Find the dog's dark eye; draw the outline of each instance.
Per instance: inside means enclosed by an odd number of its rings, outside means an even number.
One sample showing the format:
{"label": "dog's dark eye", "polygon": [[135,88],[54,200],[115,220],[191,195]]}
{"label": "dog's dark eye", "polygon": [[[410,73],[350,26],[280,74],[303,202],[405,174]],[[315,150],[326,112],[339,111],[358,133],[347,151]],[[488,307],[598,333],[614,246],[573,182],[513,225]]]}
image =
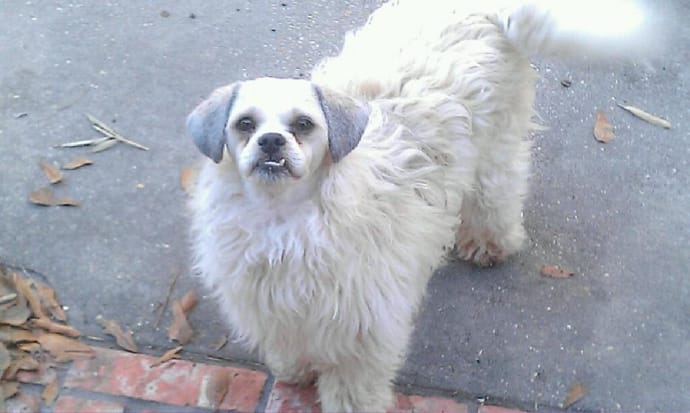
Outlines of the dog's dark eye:
{"label": "dog's dark eye", "polygon": [[252,118],[248,117],[244,117],[240,119],[239,119],[236,124],[236,128],[240,131],[245,132],[250,132],[254,131],[255,127],[255,122]]}
{"label": "dog's dark eye", "polygon": [[306,133],[311,131],[314,127],[312,120],[305,116],[300,116],[302,117],[297,118],[293,124],[293,126],[294,130],[298,133]]}

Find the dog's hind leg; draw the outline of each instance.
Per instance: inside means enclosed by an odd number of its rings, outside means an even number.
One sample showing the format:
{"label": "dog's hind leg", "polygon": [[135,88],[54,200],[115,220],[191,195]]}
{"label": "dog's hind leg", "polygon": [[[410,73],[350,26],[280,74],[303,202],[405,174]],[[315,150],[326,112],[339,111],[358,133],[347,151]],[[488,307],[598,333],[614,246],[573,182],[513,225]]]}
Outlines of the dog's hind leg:
{"label": "dog's hind leg", "polygon": [[476,186],[464,195],[461,211],[461,221],[456,236],[456,249],[460,258],[473,262],[481,266],[490,266],[503,261],[506,257],[520,249],[526,238],[526,234],[523,225],[522,209],[528,190],[528,181],[530,166],[530,144],[519,136],[502,136],[500,145],[487,146],[480,154],[476,175]]}

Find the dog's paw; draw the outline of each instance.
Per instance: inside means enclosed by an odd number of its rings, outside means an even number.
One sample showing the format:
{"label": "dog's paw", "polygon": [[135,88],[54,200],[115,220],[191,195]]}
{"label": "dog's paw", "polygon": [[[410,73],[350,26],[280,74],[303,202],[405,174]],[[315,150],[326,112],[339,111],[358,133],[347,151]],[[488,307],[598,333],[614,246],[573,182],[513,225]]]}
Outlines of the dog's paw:
{"label": "dog's paw", "polygon": [[456,249],[458,256],[460,259],[472,262],[477,265],[483,267],[489,267],[500,263],[505,260],[505,255],[502,250],[491,241],[486,241],[473,239],[469,239],[456,244]]}
{"label": "dog's paw", "polygon": [[[505,260],[509,254],[517,250],[521,242],[522,236],[512,237],[506,237],[500,240],[493,236],[487,230],[479,231],[467,225],[461,224],[456,235],[456,252],[459,258],[463,260],[469,261],[481,267],[489,267],[499,264]],[[518,238],[516,241],[511,238]]]}

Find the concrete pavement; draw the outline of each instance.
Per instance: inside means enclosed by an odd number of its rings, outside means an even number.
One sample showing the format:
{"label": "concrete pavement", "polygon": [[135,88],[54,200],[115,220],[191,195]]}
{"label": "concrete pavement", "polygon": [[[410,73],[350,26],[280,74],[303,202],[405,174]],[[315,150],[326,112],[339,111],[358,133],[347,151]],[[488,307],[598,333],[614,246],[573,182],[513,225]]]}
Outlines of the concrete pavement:
{"label": "concrete pavement", "polygon": [[[689,182],[690,29],[678,26],[674,45],[668,48],[655,71],[633,65],[546,61],[536,62],[540,75],[538,109],[550,129],[536,136],[532,194],[524,212],[531,245],[500,268],[481,270],[461,262],[441,268],[430,284],[425,307],[419,319],[408,361],[398,377],[399,384],[438,393],[482,397],[522,408],[559,405],[572,384],[583,383],[589,392],[575,407],[590,410],[690,410],[690,329]],[[168,316],[155,329],[156,311],[176,270],[181,273],[172,297],[177,297],[197,284],[188,271],[185,195],[179,186],[179,171],[198,156],[183,127],[186,114],[214,87],[245,77],[305,75],[316,60],[337,50],[345,31],[363,22],[375,1],[237,1],[213,4],[196,0],[185,2],[6,2],[0,10],[0,261],[42,274],[57,290],[73,324],[88,335],[102,335],[95,318],[98,313],[132,327],[139,342],[152,349],[166,348]],[[37,165],[42,158],[59,165],[79,155],[88,155],[95,164],[69,173],[54,190],[82,202],[79,208],[43,208],[27,203],[28,192],[47,184]],[[204,300],[190,318],[198,334],[188,350],[245,363],[256,359],[233,343],[216,352],[215,343],[227,331],[213,304]],[[146,152],[120,145],[97,155],[82,149],[53,149],[56,144],[96,136],[83,116],[88,111],[125,135],[152,148]],[[645,123],[618,109],[616,102],[629,103],[670,119],[674,127],[668,131]],[[618,138],[605,146],[594,141],[591,130],[597,110],[605,110]],[[538,275],[544,263],[560,264],[577,272],[570,280],[549,280]],[[677,15],[689,15],[690,4],[676,0],[667,5]]]}

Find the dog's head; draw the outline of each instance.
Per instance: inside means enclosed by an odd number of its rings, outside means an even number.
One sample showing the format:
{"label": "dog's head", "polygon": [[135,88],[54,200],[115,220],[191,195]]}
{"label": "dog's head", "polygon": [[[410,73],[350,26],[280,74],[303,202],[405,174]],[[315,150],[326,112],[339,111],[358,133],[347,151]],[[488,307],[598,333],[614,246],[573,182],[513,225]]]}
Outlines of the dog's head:
{"label": "dog's head", "polygon": [[243,179],[255,185],[268,188],[301,180],[314,174],[329,157],[334,162],[339,162],[357,146],[368,122],[369,108],[350,98],[319,87],[306,80],[261,78],[254,80],[239,82],[217,89],[187,117],[187,126],[195,143],[201,152],[217,163],[222,160],[225,148],[234,160]]}

